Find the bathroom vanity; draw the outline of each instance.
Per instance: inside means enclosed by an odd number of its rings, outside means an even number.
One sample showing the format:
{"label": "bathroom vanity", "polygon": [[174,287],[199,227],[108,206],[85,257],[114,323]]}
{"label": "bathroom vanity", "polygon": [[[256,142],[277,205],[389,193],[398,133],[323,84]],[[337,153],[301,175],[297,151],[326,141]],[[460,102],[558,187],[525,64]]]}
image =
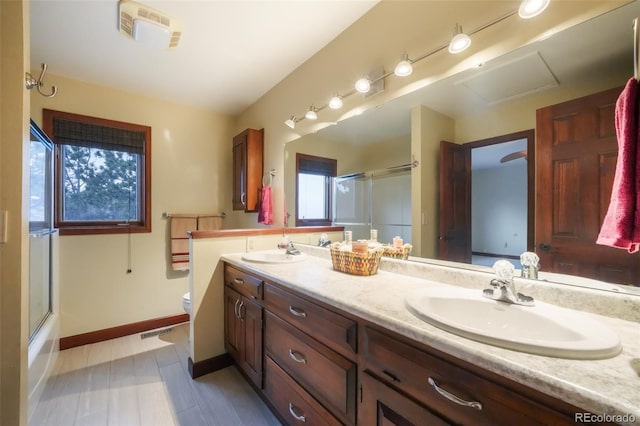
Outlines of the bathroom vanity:
{"label": "bathroom vanity", "polygon": [[[401,424],[405,425],[468,424],[505,425],[576,424],[576,419],[598,414],[603,423],[633,423],[640,420],[640,399],[638,322],[584,313],[605,323],[620,335],[624,351],[615,357],[596,360],[578,360],[547,357],[509,350],[460,337],[435,327],[419,319],[406,308],[405,296],[424,287],[443,288],[461,280],[470,286],[480,286],[489,274],[383,259],[378,275],[367,277],[353,276],[334,271],[325,249],[309,248],[314,253],[302,262],[269,264],[244,261],[241,254],[224,255],[225,346],[243,373],[285,424]],[[638,310],[638,301],[627,305],[627,309]]]}

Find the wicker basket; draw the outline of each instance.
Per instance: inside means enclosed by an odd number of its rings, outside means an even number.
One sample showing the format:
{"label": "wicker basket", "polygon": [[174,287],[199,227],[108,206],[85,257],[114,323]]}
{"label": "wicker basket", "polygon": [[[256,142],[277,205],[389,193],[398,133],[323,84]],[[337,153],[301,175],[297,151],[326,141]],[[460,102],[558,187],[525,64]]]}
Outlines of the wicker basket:
{"label": "wicker basket", "polygon": [[330,247],[331,256],[334,270],[354,275],[368,276],[376,274],[382,253],[381,249],[370,250],[364,253],[360,253],[348,251],[340,251],[339,249],[340,243],[333,243]]}
{"label": "wicker basket", "polygon": [[412,244],[405,244],[400,248],[398,248],[388,245],[383,246],[383,256],[398,259],[407,259],[412,249]]}

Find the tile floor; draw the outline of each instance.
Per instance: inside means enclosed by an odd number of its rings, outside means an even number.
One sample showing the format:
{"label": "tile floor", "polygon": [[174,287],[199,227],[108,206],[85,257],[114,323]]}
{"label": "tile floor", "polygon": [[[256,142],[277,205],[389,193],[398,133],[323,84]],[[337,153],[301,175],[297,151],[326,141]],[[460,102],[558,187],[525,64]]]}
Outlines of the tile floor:
{"label": "tile floor", "polygon": [[268,408],[235,368],[231,367],[191,380],[187,370],[188,348],[188,323],[173,327],[172,331],[143,339],[138,334],[74,348],[60,352],[54,371],[29,422],[30,426],[133,426],[139,425],[158,426],[202,426],[281,425]]}

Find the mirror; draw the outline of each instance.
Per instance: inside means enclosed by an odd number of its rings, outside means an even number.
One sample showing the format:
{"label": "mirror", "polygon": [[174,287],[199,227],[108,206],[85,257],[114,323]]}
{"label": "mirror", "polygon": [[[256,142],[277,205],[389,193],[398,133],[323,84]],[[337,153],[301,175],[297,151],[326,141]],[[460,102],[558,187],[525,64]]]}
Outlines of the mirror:
{"label": "mirror", "polygon": [[[547,39],[530,44],[489,62],[476,69],[468,70],[388,102],[381,106],[286,144],[284,148],[285,166],[285,190],[288,211],[295,212],[295,162],[296,152],[337,159],[337,176],[393,167],[412,162],[411,133],[412,108],[420,105],[452,119],[455,123],[455,143],[465,143],[535,128],[535,109],[624,85],[633,72],[633,42],[632,19],[640,14],[637,1],[558,33]],[[544,264],[539,278],[558,283],[583,285],[611,290],[640,294],[640,288],[603,283],[585,278],[570,277],[544,272]],[[526,70],[539,65],[548,68],[551,80],[528,81],[528,73],[512,74],[498,82],[489,80],[493,70],[506,69],[524,65]],[[509,152],[493,153],[497,165],[500,159],[520,149],[509,148]],[[457,264],[455,266],[491,272],[487,266]],[[501,120],[498,115],[509,109],[518,110],[518,116],[511,115]],[[411,257],[410,261],[435,262],[429,254],[422,257]],[[501,96],[487,101],[495,92]],[[511,165],[517,161],[506,161]]]}

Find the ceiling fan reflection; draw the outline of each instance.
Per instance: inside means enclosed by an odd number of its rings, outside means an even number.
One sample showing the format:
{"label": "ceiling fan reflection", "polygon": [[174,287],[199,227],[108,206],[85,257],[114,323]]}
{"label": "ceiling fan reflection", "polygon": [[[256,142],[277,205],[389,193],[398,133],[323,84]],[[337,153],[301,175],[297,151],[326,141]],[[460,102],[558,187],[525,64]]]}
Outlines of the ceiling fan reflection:
{"label": "ceiling fan reflection", "polygon": [[527,150],[523,150],[521,151],[517,151],[506,155],[500,159],[500,163],[504,163],[510,161],[517,160],[515,159],[522,158],[527,159]]}

